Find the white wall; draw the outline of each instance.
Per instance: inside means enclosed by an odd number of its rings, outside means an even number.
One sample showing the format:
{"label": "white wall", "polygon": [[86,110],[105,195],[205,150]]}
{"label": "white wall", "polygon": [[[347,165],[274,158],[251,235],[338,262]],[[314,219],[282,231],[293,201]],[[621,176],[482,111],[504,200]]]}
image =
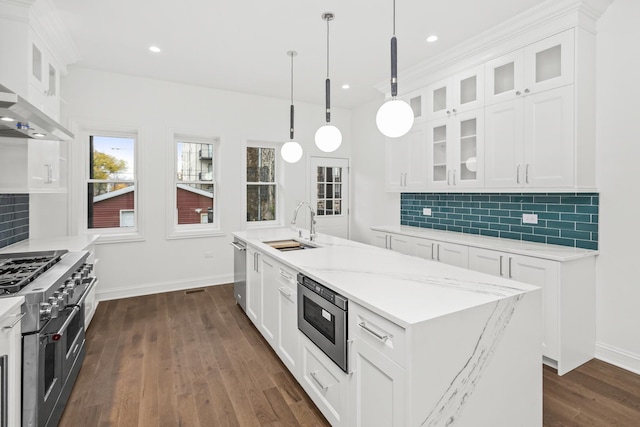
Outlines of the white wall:
{"label": "white wall", "polygon": [[369,244],[371,233],[369,227],[375,225],[400,224],[400,194],[385,192],[385,140],[375,124],[375,118],[377,110],[384,101],[382,93],[379,98],[356,109],[352,113],[351,129],[353,134],[352,153],[352,169],[351,173],[353,189],[352,206],[351,239]]}
{"label": "white wall", "polygon": [[600,193],[599,240],[600,255],[597,260],[597,323],[598,357],[640,373],[640,284],[638,268],[640,233],[637,214],[640,209],[638,182],[638,160],[640,156],[640,140],[638,136],[638,120],[640,116],[640,56],[638,45],[640,38],[640,3],[636,0],[615,0],[598,23],[597,50],[597,163],[598,188]]}
{"label": "white wall", "polygon": [[[100,286],[97,297],[104,299],[197,286],[231,282],[233,272],[231,232],[245,229],[243,202],[244,174],[242,169],[246,140],[287,141],[289,136],[289,102],[284,94],[281,100],[129,76],[70,66],[70,74],[64,78],[61,92],[65,101],[62,108],[63,122],[72,125],[87,123],[111,125],[122,123],[141,129],[139,160],[141,164],[140,188],[143,202],[141,208],[144,231],[144,242],[101,244],[97,249],[100,260]],[[168,183],[168,174],[172,174],[167,159],[172,153],[172,130],[179,129],[181,133],[210,134],[221,138],[219,154],[218,213],[224,236],[171,240],[166,239],[166,204],[170,202],[173,189]],[[306,155],[300,163],[286,166],[283,193],[285,198],[284,223],[288,223],[296,203],[307,199],[308,189],[307,162],[310,155],[321,155],[312,141],[317,128],[324,123],[324,106],[296,103],[296,138],[303,146]],[[350,154],[350,112],[333,108],[332,122],[343,131],[343,146],[332,155],[349,158]],[[78,173],[82,160],[72,156],[69,162],[71,169],[70,180],[76,183],[85,179]],[[80,202],[71,197],[70,212],[82,212]],[[81,232],[76,222],[69,225],[70,233]],[[46,211],[34,223],[47,223]],[[205,252],[213,252],[213,258],[205,258]],[[72,144],[84,144],[88,141],[75,140]]]}

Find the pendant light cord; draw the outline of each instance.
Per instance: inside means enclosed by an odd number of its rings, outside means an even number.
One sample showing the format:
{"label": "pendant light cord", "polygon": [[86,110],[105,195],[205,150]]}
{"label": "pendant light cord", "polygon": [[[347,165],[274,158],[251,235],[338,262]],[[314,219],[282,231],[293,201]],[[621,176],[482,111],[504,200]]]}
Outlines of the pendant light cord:
{"label": "pendant light cord", "polygon": [[327,77],[325,81],[325,99],[326,123],[329,124],[331,115],[330,110],[330,89],[329,66],[329,53],[330,49],[329,44],[330,46],[329,39],[330,41],[329,30],[329,21],[334,18],[332,14],[326,14],[325,18],[327,25],[327,50],[326,48],[327,56]]}
{"label": "pendant light cord", "polygon": [[291,97],[290,114],[290,139],[293,140],[294,138],[294,114],[293,93],[294,89],[293,78],[294,73],[293,72],[293,59],[296,54],[296,52],[295,51],[291,51],[287,53],[290,55],[291,59],[291,84],[290,93]]}
{"label": "pendant light cord", "polygon": [[327,80],[329,77],[329,36],[329,19],[326,20],[327,26],[327,51],[326,49],[327,55]]}
{"label": "pendant light cord", "polygon": [[293,105],[293,93],[294,89],[293,78],[293,59],[294,55],[292,53],[291,58],[291,86],[290,90],[291,98],[291,105]]}
{"label": "pendant light cord", "polygon": [[393,36],[397,35],[396,34],[396,11],[395,0],[393,0]]}

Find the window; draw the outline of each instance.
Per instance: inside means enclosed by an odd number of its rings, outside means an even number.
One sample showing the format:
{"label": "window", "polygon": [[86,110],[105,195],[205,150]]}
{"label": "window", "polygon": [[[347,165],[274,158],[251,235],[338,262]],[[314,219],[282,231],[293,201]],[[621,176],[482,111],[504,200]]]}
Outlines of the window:
{"label": "window", "polygon": [[246,171],[246,179],[247,189],[246,194],[247,218],[247,222],[255,222],[276,221],[277,217],[277,204],[276,159],[277,159],[275,147],[247,146]]}
{"label": "window", "polygon": [[101,233],[114,228],[117,232],[128,231],[135,231],[137,223],[136,206],[136,161],[135,156],[136,140],[135,136],[121,136],[89,135],[89,144],[87,192],[87,229],[100,229]]}
{"label": "window", "polygon": [[335,216],[342,215],[342,167],[327,167],[319,166],[317,169],[317,215],[322,216]]}
{"label": "window", "polygon": [[198,141],[194,138],[182,137],[176,137],[176,144],[175,204],[176,210],[175,225],[200,224],[213,224],[215,219],[214,212],[214,142]]}

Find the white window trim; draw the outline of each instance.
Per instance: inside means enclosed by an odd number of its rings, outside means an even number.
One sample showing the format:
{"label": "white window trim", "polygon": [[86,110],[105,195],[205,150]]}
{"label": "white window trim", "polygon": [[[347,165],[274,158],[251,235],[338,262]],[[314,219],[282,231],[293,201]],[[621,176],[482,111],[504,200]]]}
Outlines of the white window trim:
{"label": "white window trim", "polygon": [[[70,168],[69,174],[70,186],[69,209],[69,229],[72,234],[99,235],[96,244],[145,241],[144,232],[145,225],[142,220],[144,209],[144,192],[140,177],[143,176],[143,170],[139,155],[145,140],[145,134],[141,126],[128,124],[87,121],[72,122],[72,127],[76,135],[76,144],[71,143],[69,153],[72,164],[83,165],[78,168]],[[135,227],[89,229],[87,218],[88,199],[87,194],[87,185],[89,177],[89,139],[91,135],[135,138],[134,152],[135,160],[134,168],[135,172],[135,197],[134,205],[136,214]]]}
{"label": "white window trim", "polygon": [[[221,230],[219,189],[220,175],[219,176],[220,165],[219,158],[221,138],[216,136],[214,132],[194,132],[186,130],[171,129],[168,136],[168,155],[167,176],[168,200],[166,216],[166,240],[176,239],[209,237],[225,235]],[[178,224],[176,186],[178,182],[176,178],[177,168],[177,142],[189,142],[213,144],[213,178],[212,183],[214,187],[213,197],[214,203],[213,209],[214,223],[201,224]]]}
{"label": "white window trim", "polygon": [[121,225],[120,226],[121,228],[126,226],[124,226],[122,225],[123,221],[123,214],[126,213],[134,213],[134,225],[135,223],[135,210],[129,209],[121,209],[119,213],[120,220],[119,221]]}
{"label": "white window trim", "polygon": [[[284,217],[284,209],[285,207],[283,189],[284,173],[284,165],[280,153],[282,142],[277,142],[254,139],[246,139],[243,154],[243,167],[242,171],[243,181],[243,221],[247,228],[255,229],[260,228],[271,228],[283,225]],[[269,221],[247,221],[247,187],[248,183],[246,179],[247,176],[246,171],[247,166],[246,161],[248,147],[272,148],[275,149],[275,161],[276,173],[275,177],[276,193],[276,216],[275,220]]]}

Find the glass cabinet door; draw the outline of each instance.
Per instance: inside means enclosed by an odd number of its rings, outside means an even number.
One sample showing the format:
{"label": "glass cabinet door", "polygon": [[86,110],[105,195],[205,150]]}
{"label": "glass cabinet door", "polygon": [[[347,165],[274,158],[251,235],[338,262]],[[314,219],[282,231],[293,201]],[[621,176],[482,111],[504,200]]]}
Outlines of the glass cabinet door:
{"label": "glass cabinet door", "polygon": [[486,84],[485,91],[485,103],[489,105],[509,100],[522,95],[523,69],[523,50],[518,50],[486,63],[485,66]]}
{"label": "glass cabinet door", "polygon": [[428,181],[431,188],[446,187],[450,178],[448,165],[449,149],[449,126],[450,120],[444,119],[432,121],[428,123],[427,135],[429,143],[428,160],[429,158]]}
{"label": "glass cabinet door", "polygon": [[452,113],[453,95],[453,91],[451,85],[451,78],[428,86],[427,91],[427,109],[426,114],[427,120],[429,120],[446,117]]}
{"label": "glass cabinet door", "polygon": [[567,85],[574,83],[574,37],[573,30],[568,30],[564,32],[545,39],[526,47],[524,52],[525,64],[525,75],[524,90],[525,94],[542,91]]}
{"label": "glass cabinet door", "polygon": [[471,113],[467,113],[459,117],[457,133],[457,146],[458,150],[457,163],[455,166],[456,186],[473,187],[483,184],[483,163],[482,158],[484,151],[483,143],[484,139],[484,115],[482,110],[476,110]]}
{"label": "glass cabinet door", "polygon": [[456,75],[453,79],[454,99],[452,111],[454,114],[479,108],[484,106],[484,66],[479,66]]}

